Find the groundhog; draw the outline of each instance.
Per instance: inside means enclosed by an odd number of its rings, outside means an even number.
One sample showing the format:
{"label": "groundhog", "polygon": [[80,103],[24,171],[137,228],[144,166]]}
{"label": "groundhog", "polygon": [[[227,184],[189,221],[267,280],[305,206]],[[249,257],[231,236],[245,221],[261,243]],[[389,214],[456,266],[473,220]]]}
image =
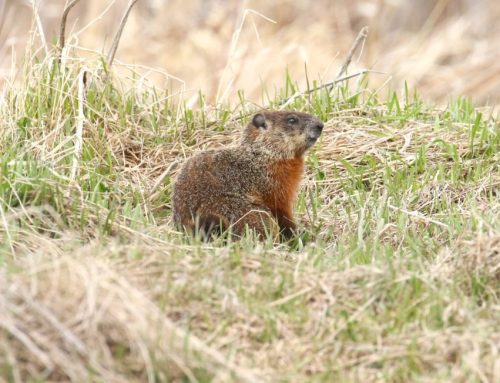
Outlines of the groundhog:
{"label": "groundhog", "polygon": [[187,160],[181,169],[173,188],[173,212],[174,222],[195,233],[200,233],[205,239],[216,233],[229,229],[233,235],[240,237],[245,231],[247,226],[255,231],[260,238],[281,234],[281,239],[288,239],[296,233],[296,225],[293,219],[293,208],[304,169],[304,154],[320,137],[324,124],[318,119],[306,113],[291,111],[266,111],[255,114],[244,130],[240,145],[236,147],[202,152]]}

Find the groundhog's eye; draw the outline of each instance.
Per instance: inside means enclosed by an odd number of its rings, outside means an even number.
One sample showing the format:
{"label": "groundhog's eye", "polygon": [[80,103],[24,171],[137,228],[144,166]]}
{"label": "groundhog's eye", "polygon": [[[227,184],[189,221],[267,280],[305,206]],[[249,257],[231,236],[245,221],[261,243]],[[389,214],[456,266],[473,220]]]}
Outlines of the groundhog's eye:
{"label": "groundhog's eye", "polygon": [[298,122],[298,118],[291,116],[293,117],[288,117],[287,122],[290,124],[294,124]]}

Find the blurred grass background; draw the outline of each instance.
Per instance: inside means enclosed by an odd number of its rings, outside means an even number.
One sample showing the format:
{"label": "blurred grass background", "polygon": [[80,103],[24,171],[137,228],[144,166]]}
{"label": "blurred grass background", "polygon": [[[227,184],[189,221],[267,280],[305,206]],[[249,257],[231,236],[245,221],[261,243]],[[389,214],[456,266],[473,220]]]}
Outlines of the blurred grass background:
{"label": "blurred grass background", "polygon": [[[185,98],[195,103],[200,88],[209,102],[228,101],[237,97],[237,90],[244,89],[246,98],[261,103],[263,84],[269,92],[283,83],[283,75],[287,69],[292,77],[303,84],[306,79],[305,62],[309,76],[327,82],[335,77],[356,35],[363,26],[370,26],[369,35],[361,55],[355,54],[350,73],[362,68],[370,68],[387,74],[370,76],[370,87],[384,96],[384,88],[401,89],[406,80],[411,88],[416,87],[425,99],[445,104],[451,96],[470,96],[476,104],[498,106],[500,102],[500,22],[500,2],[496,0],[421,0],[417,2],[408,0],[318,0],[313,2],[301,0],[279,0],[271,2],[260,0],[236,1],[212,0],[140,0],[131,14],[116,56],[121,63],[142,65],[156,70],[142,73],[156,85],[186,92]],[[0,57],[0,79],[5,80],[19,64],[31,37],[37,45],[44,45],[40,36],[30,36],[35,8],[48,45],[56,39],[65,0],[28,1],[24,0],[1,0]],[[67,35],[72,36],[69,43],[78,48],[78,55],[107,52],[128,0],[87,0],[80,3],[70,12]]]}

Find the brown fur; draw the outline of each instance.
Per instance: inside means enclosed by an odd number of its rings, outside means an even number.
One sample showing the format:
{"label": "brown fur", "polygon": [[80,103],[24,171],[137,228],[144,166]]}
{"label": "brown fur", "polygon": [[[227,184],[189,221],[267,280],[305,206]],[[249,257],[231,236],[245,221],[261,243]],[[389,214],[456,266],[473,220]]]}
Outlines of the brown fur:
{"label": "brown fur", "polygon": [[291,235],[295,228],[293,221],[293,206],[304,170],[304,160],[302,156],[287,160],[281,160],[274,162],[269,165],[268,172],[275,181],[270,187],[269,191],[264,196],[264,203],[271,211],[276,218],[281,229],[286,235]]}
{"label": "brown fur", "polygon": [[287,238],[293,235],[296,229],[293,219],[293,208],[304,169],[304,153],[320,136],[323,125],[318,119],[308,114],[290,111],[258,113],[244,131],[241,145],[233,148],[202,152],[186,161],[174,185],[173,199],[174,221],[192,231],[199,231],[206,236],[213,232],[231,228],[234,234],[241,236],[248,227],[254,230],[261,236],[268,234],[274,235],[279,232]]}

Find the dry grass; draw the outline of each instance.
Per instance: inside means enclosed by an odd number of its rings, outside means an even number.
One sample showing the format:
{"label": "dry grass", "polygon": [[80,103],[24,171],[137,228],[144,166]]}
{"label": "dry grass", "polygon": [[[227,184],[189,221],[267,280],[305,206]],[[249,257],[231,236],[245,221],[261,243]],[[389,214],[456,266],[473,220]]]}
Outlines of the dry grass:
{"label": "dry grass", "polygon": [[[10,365],[12,370],[8,376],[15,381],[23,381],[28,376],[51,380],[69,379],[73,381],[85,380],[93,374],[106,381],[135,381],[174,378],[178,376],[194,377],[190,369],[203,368],[219,379],[231,374],[239,381],[255,381],[252,374],[235,365],[214,348],[207,345],[193,334],[189,334],[166,317],[153,300],[156,290],[164,288],[165,281],[160,272],[165,260],[161,255],[166,248],[154,247],[155,253],[145,263],[127,259],[134,247],[114,244],[104,246],[99,243],[92,243],[82,247],[73,254],[65,254],[64,249],[57,245],[27,254],[17,254],[23,259],[15,266],[23,268],[24,272],[10,276],[2,274],[1,283],[2,296],[1,300],[2,314],[0,325],[3,329],[2,348],[5,353],[4,370]],[[74,246],[79,244],[66,239],[59,241],[65,246]],[[148,251],[148,245],[141,249],[139,245],[134,251]],[[151,285],[153,278],[163,285]]]}
{"label": "dry grass", "polygon": [[[500,7],[495,0],[468,1],[464,0],[420,0],[417,7],[410,1],[397,0],[337,1],[320,0],[316,2],[283,0],[270,2],[259,0],[240,2],[223,2],[215,0],[170,1],[142,0],[137,4],[126,28],[117,56],[122,62],[146,65],[141,71],[160,86],[186,91],[186,98],[196,105],[197,91],[201,88],[209,101],[236,101],[236,90],[244,89],[247,100],[262,104],[262,83],[271,91],[282,84],[283,75],[287,69],[292,78],[303,85],[306,79],[304,67],[306,61],[309,77],[325,82],[334,78],[354,38],[364,25],[371,29],[362,55],[355,55],[352,70],[371,68],[388,73],[370,78],[371,89],[385,88],[387,81],[391,89],[400,89],[406,81],[428,100],[447,102],[450,95],[470,96],[479,105],[499,105],[499,77],[500,28],[497,22],[500,16]],[[128,0],[102,1],[81,1],[69,16],[68,31],[74,32],[68,42],[79,47],[81,55],[108,51]],[[0,37],[5,43],[0,55],[4,77],[8,77],[12,50],[18,53],[18,64],[26,47],[33,12],[28,2],[14,1],[4,5],[4,25]],[[41,3],[38,10],[46,42],[58,35],[59,23],[65,0],[52,0]],[[150,73],[148,68],[155,68],[161,72]],[[33,36],[34,43],[40,44],[40,38]]]}
{"label": "dry grass", "polygon": [[[51,245],[17,252],[18,260],[10,265],[23,271],[2,273],[0,281],[1,295],[0,340],[4,378],[19,382],[30,376],[45,380],[85,380],[124,381],[205,380],[209,377],[215,381],[276,381],[277,377],[291,381],[318,380],[335,377],[343,381],[409,380],[421,375],[428,381],[495,381],[498,376],[499,305],[479,305],[467,292],[472,277],[477,274],[493,279],[486,285],[498,289],[499,239],[497,234],[449,247],[437,257],[413,267],[403,260],[387,265],[377,264],[346,267],[340,265],[319,270],[310,251],[290,255],[284,260],[280,251],[257,249],[242,252],[237,260],[230,249],[160,244],[133,235],[129,242],[92,242],[70,253],[81,242],[71,238],[51,241]],[[22,242],[40,242],[28,233]]]}
{"label": "dry grass", "polygon": [[[151,88],[146,78],[134,75],[135,66],[122,78],[121,68],[104,68],[99,60],[80,58],[78,48],[70,43],[59,66],[55,55],[28,56],[25,67],[1,89],[0,109],[0,381],[123,381],[262,382],[286,381],[407,382],[495,382],[499,380],[500,308],[500,130],[498,117],[478,110],[465,98],[452,99],[445,108],[433,108],[406,89],[383,98],[366,88],[366,78],[295,98],[288,107],[316,114],[325,121],[324,136],[308,157],[308,169],[295,211],[304,235],[293,243],[258,242],[250,235],[237,242],[215,241],[207,245],[176,230],[171,224],[170,194],[178,163],[199,150],[233,145],[255,104],[243,96],[238,103],[209,105],[202,96],[195,107],[185,106],[186,96]],[[292,76],[264,101],[274,106],[298,91]],[[84,93],[82,67],[88,72]],[[132,78],[132,88],[125,84],[125,77]],[[334,66],[332,80],[341,66]]]}

